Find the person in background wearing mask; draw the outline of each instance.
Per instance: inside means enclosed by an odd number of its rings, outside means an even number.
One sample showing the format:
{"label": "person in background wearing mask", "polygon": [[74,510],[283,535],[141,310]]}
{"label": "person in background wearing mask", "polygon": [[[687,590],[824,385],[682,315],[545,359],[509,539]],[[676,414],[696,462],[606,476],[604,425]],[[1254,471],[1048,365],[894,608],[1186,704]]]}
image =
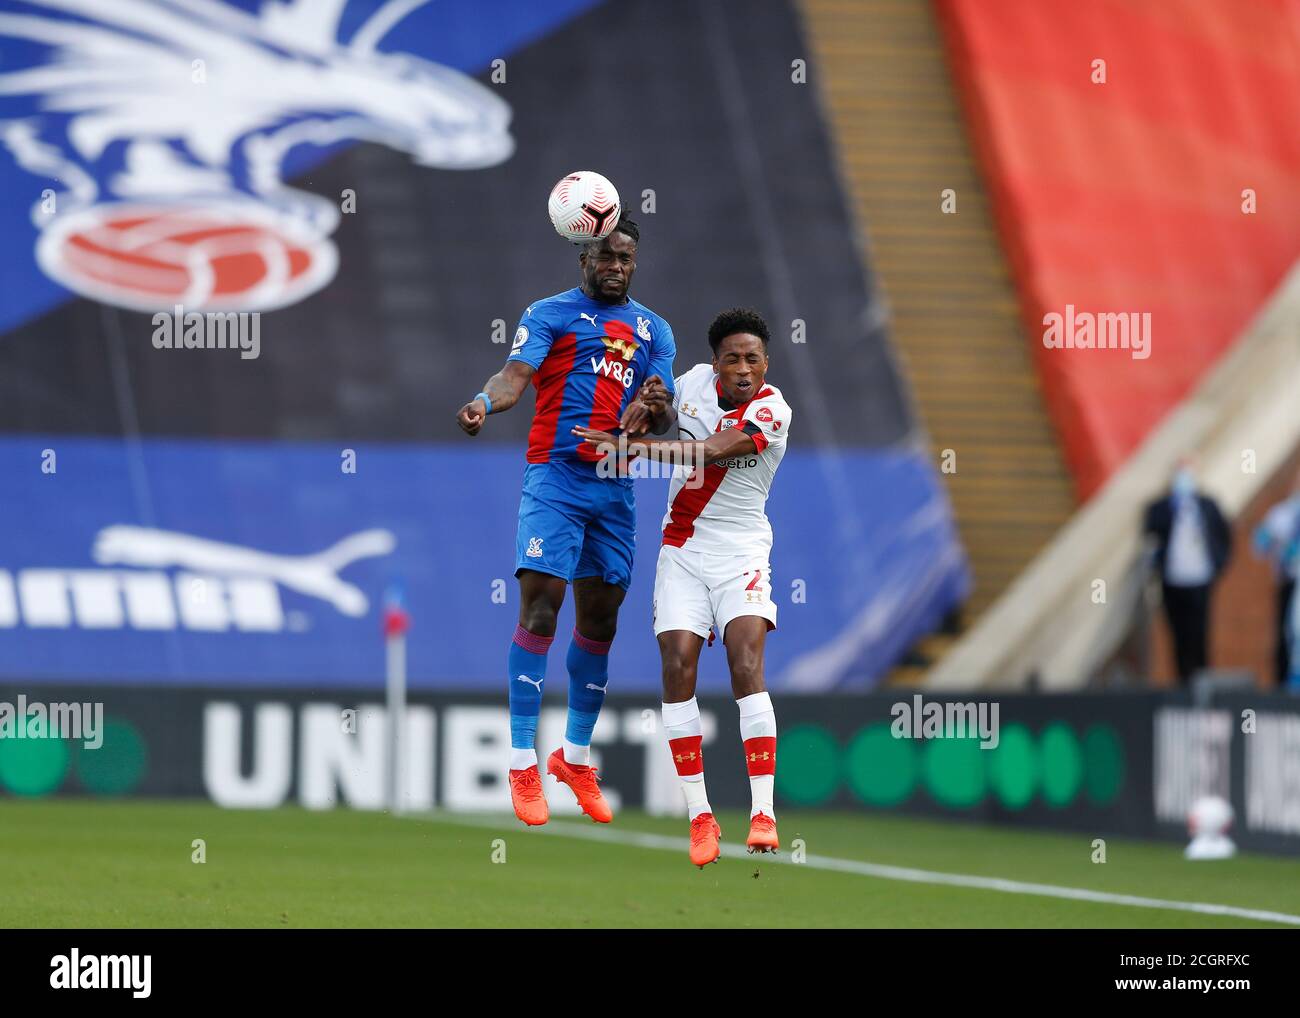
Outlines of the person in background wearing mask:
{"label": "person in background wearing mask", "polygon": [[1277,638],[1275,654],[1275,674],[1278,686],[1290,683],[1290,688],[1300,689],[1300,600],[1296,597],[1297,579],[1300,574],[1300,478],[1298,478],[1293,494],[1270,510],[1254,533],[1253,539],[1256,552],[1273,563],[1277,577]]}
{"label": "person in background wearing mask", "polygon": [[1184,684],[1193,675],[1206,667],[1211,593],[1213,585],[1226,566],[1231,552],[1231,531],[1217,503],[1198,491],[1191,461],[1184,458],[1178,463],[1168,495],[1153,502],[1146,508],[1143,531],[1154,538],[1153,563],[1161,575],[1163,586],[1163,601],[1172,632],[1179,678]]}

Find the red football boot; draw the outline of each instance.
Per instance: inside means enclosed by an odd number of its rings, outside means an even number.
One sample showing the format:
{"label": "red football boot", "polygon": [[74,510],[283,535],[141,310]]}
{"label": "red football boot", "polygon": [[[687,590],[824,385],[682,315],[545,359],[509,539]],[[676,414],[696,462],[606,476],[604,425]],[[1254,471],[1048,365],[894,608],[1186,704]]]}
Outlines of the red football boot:
{"label": "red football boot", "polygon": [[513,806],[517,817],[527,825],[543,825],[548,821],[549,811],[543,790],[538,768],[535,764],[525,769],[509,771],[509,781]]}
{"label": "red football boot", "polygon": [[547,771],[559,781],[567,785],[573,791],[582,810],[597,823],[609,823],[612,819],[612,811],[597,785],[597,769],[593,767],[568,764],[564,759],[562,749],[557,749],[548,757]]}
{"label": "red football boot", "polygon": [[698,815],[691,822],[690,844],[689,855],[691,863],[701,868],[710,863],[716,862],[720,856],[720,844],[721,830],[712,813],[705,812]]}
{"label": "red football boot", "polygon": [[751,826],[747,842],[747,851],[752,854],[756,852],[773,853],[779,849],[779,843],[774,819],[761,811],[751,818]]}

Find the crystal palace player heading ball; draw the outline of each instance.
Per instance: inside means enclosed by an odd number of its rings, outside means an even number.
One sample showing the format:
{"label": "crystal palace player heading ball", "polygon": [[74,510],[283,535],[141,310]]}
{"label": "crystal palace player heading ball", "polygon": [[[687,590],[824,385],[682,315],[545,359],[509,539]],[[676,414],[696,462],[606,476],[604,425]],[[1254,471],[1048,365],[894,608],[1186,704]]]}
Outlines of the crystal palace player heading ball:
{"label": "crystal palace player heading ball", "polygon": [[670,488],[654,590],[654,627],[662,655],[664,695],[662,715],[672,757],[684,789],[691,825],[690,860],[699,866],[718,860],[720,831],[708,801],[704,780],[701,719],[695,693],[698,658],[715,625],[726,649],[751,789],[751,826],[747,841],[749,851],[771,852],[779,847],[772,805],[777,745],[775,714],[762,674],[766,632],[776,627],[776,606],[771,598],[770,552],[773,534],[764,510],[771,484],[786,447],[792,413],[778,389],[767,384],[769,331],[762,317],[748,309],[733,309],[719,314],[708,329],[713,364],[699,364],[675,380],[676,394],[648,382],[638,397],[657,418],[666,413],[679,425],[679,439],[627,438],[580,427],[574,431],[593,447],[625,455],[644,455],[677,465]]}
{"label": "crystal palace player heading ball", "polygon": [[520,612],[507,657],[511,742],[508,779],[516,815],[528,825],[546,824],[549,813],[538,770],[535,743],[549,648],[568,583],[574,588],[576,624],[566,657],[569,707],[563,745],[547,759],[547,771],[571,789],[582,809],[596,822],[608,823],[613,816],[590,764],[590,742],[608,685],[608,657],[620,607],[630,582],[635,540],[635,511],[631,477],[605,476],[598,468],[600,455],[571,433],[578,426],[635,435],[652,428],[660,435],[670,427],[665,398],[653,412],[637,396],[638,381],[664,392],[664,378],[671,379],[676,346],[669,323],[629,296],[639,240],[639,227],[624,215],[602,238],[583,245],[579,254],[580,286],[530,304],[520,321],[507,362],[457,414],[458,424],[470,437],[478,434],[488,416],[512,408],[530,380],[536,389],[536,407],[529,435],[516,540],[516,574],[520,587]]}

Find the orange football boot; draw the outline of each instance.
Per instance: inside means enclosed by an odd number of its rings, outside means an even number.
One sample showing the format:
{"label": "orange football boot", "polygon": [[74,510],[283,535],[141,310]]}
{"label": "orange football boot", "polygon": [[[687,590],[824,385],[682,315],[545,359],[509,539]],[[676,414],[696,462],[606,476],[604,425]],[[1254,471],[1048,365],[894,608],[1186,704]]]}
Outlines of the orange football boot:
{"label": "orange football boot", "polygon": [[705,812],[698,815],[691,822],[690,844],[689,855],[691,863],[701,868],[708,864],[717,862],[720,855],[719,839],[721,835],[721,830],[712,813]]}
{"label": "orange football boot", "polygon": [[597,786],[597,769],[593,767],[568,764],[564,759],[562,749],[556,749],[548,759],[547,771],[559,781],[570,787],[583,811],[597,823],[609,823],[612,819],[612,811]]}
{"label": "orange football boot", "polygon": [[761,811],[751,818],[751,826],[747,842],[747,851],[752,854],[756,852],[773,853],[779,849],[779,843],[774,819]]}
{"label": "orange football boot", "polygon": [[535,764],[525,769],[509,771],[509,781],[513,806],[517,817],[527,825],[543,825],[548,821],[549,811],[543,790],[538,768]]}

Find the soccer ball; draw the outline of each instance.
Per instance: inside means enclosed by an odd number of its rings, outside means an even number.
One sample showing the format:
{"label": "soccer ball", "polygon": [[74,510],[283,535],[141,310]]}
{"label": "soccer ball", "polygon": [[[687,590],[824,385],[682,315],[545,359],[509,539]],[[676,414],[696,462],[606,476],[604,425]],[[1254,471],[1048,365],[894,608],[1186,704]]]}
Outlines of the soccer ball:
{"label": "soccer ball", "polygon": [[1218,836],[1226,834],[1233,822],[1233,808],[1226,800],[1218,796],[1203,796],[1194,802],[1188,814],[1188,829],[1191,836],[1208,835]]}
{"label": "soccer ball", "polygon": [[1205,796],[1197,799],[1192,805],[1188,814],[1188,828],[1192,838],[1184,853],[1188,860],[1213,860],[1231,858],[1236,854],[1236,847],[1227,833],[1233,822],[1233,808],[1229,802],[1218,796]]}
{"label": "soccer ball", "polygon": [[617,190],[607,178],[593,171],[582,170],[565,176],[553,188],[548,201],[548,212],[556,231],[569,241],[580,244],[603,239],[612,232],[620,217],[621,204]]}

